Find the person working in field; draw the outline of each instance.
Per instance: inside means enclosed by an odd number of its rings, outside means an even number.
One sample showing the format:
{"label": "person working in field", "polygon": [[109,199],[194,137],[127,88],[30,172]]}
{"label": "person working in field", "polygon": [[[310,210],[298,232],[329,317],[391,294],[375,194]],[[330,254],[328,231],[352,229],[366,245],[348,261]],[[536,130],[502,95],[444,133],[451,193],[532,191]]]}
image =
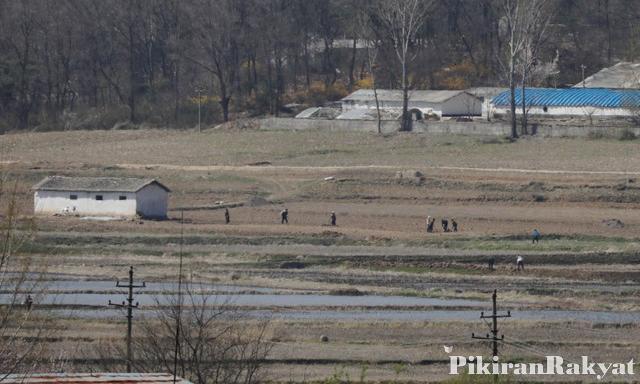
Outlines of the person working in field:
{"label": "person working in field", "polygon": [[337,218],[335,212],[332,211],[330,216],[330,220],[331,226],[336,226],[337,222]]}
{"label": "person working in field", "polygon": [[444,217],[441,221],[442,228],[444,232],[449,232],[449,227],[448,229],[449,221],[445,218]]}
{"label": "person working in field", "polygon": [[495,268],[495,263],[496,261],[495,256],[491,256],[488,261],[488,266],[489,270],[493,271]]}
{"label": "person working in field", "polygon": [[458,225],[456,220],[454,219],[456,218],[452,218],[451,221],[452,228],[453,232],[457,232],[458,230]]}
{"label": "person working in field", "polygon": [[288,209],[286,208],[280,213],[281,219],[281,224],[288,224]]}
{"label": "person working in field", "polygon": [[33,300],[30,294],[28,294],[23,303],[27,310],[30,310],[32,306],[33,302]]}
{"label": "person working in field", "polygon": [[518,256],[516,261],[517,267],[517,271],[524,271],[524,259],[522,256]]}
{"label": "person working in field", "polygon": [[226,224],[230,224],[230,213],[228,209],[229,208],[225,208],[224,217],[225,215],[225,222]]}
{"label": "person working in field", "polygon": [[534,229],[532,233],[532,243],[538,243],[541,236],[540,232],[536,229]]}
{"label": "person working in field", "polygon": [[428,216],[426,221],[427,225],[427,231],[428,233],[432,233],[433,232],[433,228],[435,221],[435,219],[430,216]]}

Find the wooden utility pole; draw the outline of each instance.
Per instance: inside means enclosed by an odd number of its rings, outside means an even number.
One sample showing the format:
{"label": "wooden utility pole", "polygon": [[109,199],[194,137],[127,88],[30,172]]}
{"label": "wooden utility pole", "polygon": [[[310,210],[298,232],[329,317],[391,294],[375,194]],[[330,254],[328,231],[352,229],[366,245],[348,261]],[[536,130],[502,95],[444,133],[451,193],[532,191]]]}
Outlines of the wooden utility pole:
{"label": "wooden utility pole", "polygon": [[180,335],[182,303],[182,281],[183,259],[184,231],[184,210],[181,210],[181,239],[179,251],[179,260],[178,283],[178,300],[177,305],[176,328],[175,338],[174,357],[173,384],[177,383],[178,358],[180,347]]}
{"label": "wooden utility pole", "polygon": [[116,287],[128,288],[128,295],[127,302],[117,303],[113,303],[109,299],[108,305],[127,309],[127,336],[126,340],[127,346],[127,372],[132,373],[131,363],[133,358],[132,353],[132,327],[133,309],[139,307],[138,301],[133,305],[133,288],[145,288],[147,283],[143,282],[138,285],[134,284],[133,275],[133,266],[131,266],[129,272],[129,280],[127,284],[121,284],[119,280],[116,283]]}
{"label": "wooden utility pole", "polygon": [[493,306],[491,315],[486,315],[482,311],[480,318],[483,319],[492,319],[492,325],[490,331],[491,335],[487,334],[486,336],[477,336],[472,332],[472,338],[477,339],[484,340],[488,340],[492,341],[492,350],[493,356],[498,356],[498,342],[504,340],[504,335],[498,338],[498,318],[507,318],[512,316],[508,310],[506,315],[499,315],[497,312],[497,290],[494,290],[492,297]]}

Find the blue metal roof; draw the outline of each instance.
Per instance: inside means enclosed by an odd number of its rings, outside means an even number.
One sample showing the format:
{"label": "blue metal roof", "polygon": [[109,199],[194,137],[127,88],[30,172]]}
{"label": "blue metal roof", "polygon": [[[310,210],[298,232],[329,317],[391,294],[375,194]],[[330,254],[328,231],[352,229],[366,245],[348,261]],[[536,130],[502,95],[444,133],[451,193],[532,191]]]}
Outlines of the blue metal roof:
{"label": "blue metal roof", "polygon": [[[640,107],[640,90],[624,89],[592,88],[570,88],[566,89],[544,88],[525,88],[525,100],[527,106],[550,106],[573,107],[581,107],[588,106],[606,108],[635,108]],[[506,91],[501,93],[492,99],[492,103],[497,106],[510,106],[510,92]],[[521,105],[522,101],[522,89],[516,89],[515,96],[516,105]]]}

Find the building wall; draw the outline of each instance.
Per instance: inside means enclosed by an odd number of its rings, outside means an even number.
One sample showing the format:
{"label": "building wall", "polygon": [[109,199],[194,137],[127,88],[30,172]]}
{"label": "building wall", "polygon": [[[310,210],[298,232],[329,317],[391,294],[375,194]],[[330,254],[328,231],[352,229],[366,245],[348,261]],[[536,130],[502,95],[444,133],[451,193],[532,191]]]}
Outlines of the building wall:
{"label": "building wall", "polygon": [[[442,117],[442,104],[438,103],[429,103],[409,100],[408,107],[409,110],[418,109],[425,114],[430,113],[434,113]],[[346,101],[342,102],[342,109],[346,111],[354,109],[376,109],[376,105],[375,100],[360,100],[358,101]],[[381,109],[390,109],[401,110],[403,106],[401,101],[380,101],[379,105]]]}
{"label": "building wall", "polygon": [[[422,101],[416,101],[409,99],[408,105],[408,109],[418,109],[425,114],[429,113],[433,113],[439,116],[480,116],[482,113],[482,101],[470,94],[462,93],[442,102],[435,103]],[[346,111],[359,108],[374,109],[376,108],[375,100],[350,100],[342,102],[342,109]],[[380,101],[380,108],[385,109],[402,109],[402,101]]]}
{"label": "building wall", "polygon": [[482,101],[471,95],[464,93],[462,93],[444,102],[442,106],[442,113],[446,116],[480,116],[482,113]]}
{"label": "building wall", "polygon": [[[347,120],[296,119],[292,118],[272,118],[259,119],[261,130],[287,130],[291,131],[304,130],[349,131],[356,132],[366,132],[377,133],[377,121]],[[500,122],[495,123],[479,120],[467,122],[445,121],[413,121],[413,132],[438,133],[466,134],[489,135],[506,135],[510,132],[510,128],[508,124]],[[398,132],[400,127],[400,121],[388,121],[381,121],[382,133],[391,133]]]}
{"label": "building wall", "polygon": [[[34,192],[34,212],[37,214],[50,214],[63,213],[66,207],[70,213],[84,215],[128,216],[134,216],[136,213],[136,197],[135,193],[119,193],[107,192],[103,193],[85,192],[42,191],[41,191]],[[104,200],[96,200],[96,195],[101,195]],[[77,200],[71,200],[71,195],[77,196]],[[126,200],[120,200],[120,196],[126,197]]]}
{"label": "building wall", "polygon": [[136,202],[137,200],[137,214],[143,217],[150,218],[167,218],[168,200],[168,192],[156,184],[149,184],[137,192]]}
{"label": "building wall", "polygon": [[[258,120],[260,129],[267,130],[286,130],[290,131],[303,130],[313,130],[366,132],[377,133],[377,121],[337,120],[278,118],[266,118]],[[468,122],[446,121],[413,121],[413,131],[421,133],[474,135],[495,136],[510,136],[511,129],[508,121],[495,121],[475,120]],[[539,123],[532,120],[529,129],[531,133],[535,130],[537,136],[550,137],[586,137],[594,133],[610,137],[617,137],[624,131],[631,131],[640,137],[640,127],[629,126],[631,125],[617,126],[589,125],[583,121],[563,124]],[[382,121],[382,133],[389,133],[399,132],[400,121]]]}
{"label": "building wall", "polygon": [[[588,118],[590,116],[605,116],[609,117],[624,116],[640,116],[640,110],[636,111],[630,109],[618,108],[599,108],[586,106],[584,107],[559,107],[549,106],[546,112],[543,107],[530,107],[528,111],[528,115],[553,116],[583,116]],[[510,113],[510,106],[491,106],[491,115]],[[522,109],[519,104],[516,109],[516,115],[522,115]]]}

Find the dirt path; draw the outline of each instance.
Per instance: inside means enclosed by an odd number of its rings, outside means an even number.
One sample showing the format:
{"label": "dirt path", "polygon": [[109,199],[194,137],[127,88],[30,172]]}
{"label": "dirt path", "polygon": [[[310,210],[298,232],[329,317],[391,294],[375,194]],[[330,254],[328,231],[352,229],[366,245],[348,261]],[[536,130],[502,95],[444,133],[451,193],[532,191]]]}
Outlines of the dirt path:
{"label": "dirt path", "polygon": [[587,171],[565,170],[537,169],[497,168],[463,167],[437,166],[422,167],[408,166],[404,167],[400,166],[368,165],[342,166],[298,166],[266,165],[259,166],[251,165],[234,166],[226,165],[188,165],[190,166],[167,164],[125,164],[116,164],[117,167],[128,169],[158,169],[192,171],[246,171],[250,172],[279,171],[316,171],[327,172],[367,170],[393,170],[412,169],[453,170],[483,172],[508,173],[546,174],[587,175],[640,175],[640,171]]}

